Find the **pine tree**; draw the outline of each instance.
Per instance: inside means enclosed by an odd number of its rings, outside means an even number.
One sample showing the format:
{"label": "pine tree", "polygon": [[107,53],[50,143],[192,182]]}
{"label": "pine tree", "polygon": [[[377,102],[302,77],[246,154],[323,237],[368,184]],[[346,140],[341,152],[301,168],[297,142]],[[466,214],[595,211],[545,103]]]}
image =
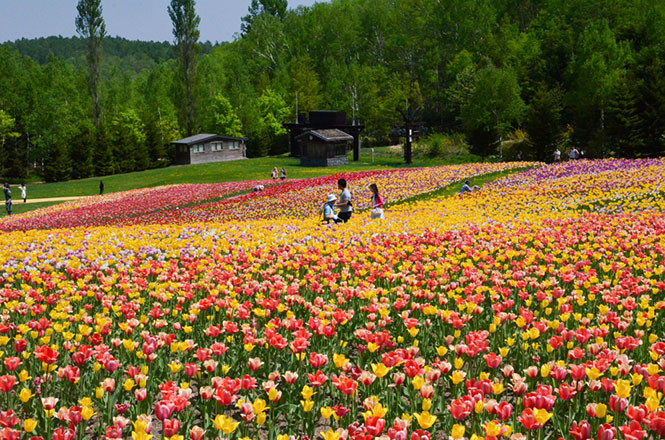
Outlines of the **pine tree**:
{"label": "pine tree", "polygon": [[250,30],[253,22],[257,16],[263,13],[266,13],[282,20],[286,15],[287,8],[288,4],[288,0],[252,0],[252,1],[248,9],[248,15],[241,18],[242,22],[241,29],[243,34],[247,34]]}
{"label": "pine tree", "polygon": [[560,141],[561,129],[561,113],[562,109],[561,100],[561,92],[557,89],[551,90],[544,84],[542,84],[536,92],[528,108],[526,120],[524,126],[528,134],[528,143],[532,150],[532,155],[536,160],[543,161],[551,161],[555,150]]}
{"label": "pine tree", "polygon": [[642,147],[642,155],[651,156],[651,157],[665,153],[665,143],[663,137],[665,133],[665,64],[659,58],[655,58],[645,69],[643,77],[639,89],[639,97],[644,137],[644,143]]}
{"label": "pine tree", "polygon": [[188,135],[192,135],[194,130],[194,109],[193,90],[196,67],[197,52],[199,51],[199,46],[198,42],[200,34],[198,27],[200,22],[200,17],[195,13],[195,0],[171,0],[168,12],[173,24],[173,30],[174,40],[178,54],[180,63],[180,70],[182,83],[185,89],[186,107],[185,127]]}
{"label": "pine tree", "polygon": [[102,14],[101,0],[79,0],[77,7],[78,15],[75,21],[77,33],[87,40],[88,85],[93,105],[95,126],[99,128],[101,117],[101,111],[98,92],[100,77],[100,70],[102,47],[102,42],[106,34],[105,24]]}
{"label": "pine tree", "polygon": [[644,136],[642,128],[642,124],[638,110],[637,84],[634,78],[630,76],[624,76],[617,84],[610,98],[607,108],[606,130],[615,153],[619,156],[624,157],[634,157],[642,151],[644,143]]}

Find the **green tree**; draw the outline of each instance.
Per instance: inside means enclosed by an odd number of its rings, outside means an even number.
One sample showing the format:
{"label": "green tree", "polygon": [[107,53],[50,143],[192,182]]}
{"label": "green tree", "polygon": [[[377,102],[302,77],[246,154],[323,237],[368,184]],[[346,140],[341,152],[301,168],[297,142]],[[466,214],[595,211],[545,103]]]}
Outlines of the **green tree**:
{"label": "green tree", "polygon": [[115,148],[115,156],[119,172],[127,172],[146,169],[149,164],[149,159],[146,144],[146,139],[145,128],[142,122],[134,110],[127,110],[117,114],[111,124],[111,135]]}
{"label": "green tree", "polygon": [[102,49],[102,42],[106,35],[105,23],[102,14],[101,0],[79,0],[77,7],[78,15],[75,20],[76,30],[87,42],[88,86],[92,100],[95,125],[100,126],[101,111],[98,92],[100,76],[100,65]]}
{"label": "green tree", "polygon": [[248,14],[241,19],[242,23],[241,28],[243,34],[247,34],[251,29],[254,21],[256,17],[264,13],[276,17],[281,20],[286,16],[288,1],[286,0],[252,0],[248,10]]}
{"label": "green tree", "polygon": [[539,161],[551,161],[555,150],[561,141],[561,132],[562,128],[561,123],[562,101],[561,91],[557,89],[550,90],[544,83],[537,90],[527,110],[524,126],[528,135],[528,144],[531,148],[532,157]]}
{"label": "green tree", "polygon": [[259,131],[256,146],[247,151],[249,155],[264,156],[267,154],[280,154],[286,151],[288,144],[286,137],[287,132],[282,126],[286,121],[290,112],[286,103],[282,95],[271,89],[266,89],[258,99],[258,105],[259,119],[258,123]]}
{"label": "green tree", "polygon": [[223,136],[242,137],[242,124],[235,110],[229,101],[223,95],[219,94],[214,98],[213,115],[214,132]]}
{"label": "green tree", "polygon": [[0,109],[0,176],[6,177],[10,169],[5,168],[9,161],[9,153],[6,149],[6,143],[19,137],[21,134],[15,131],[15,119],[7,113]]}
{"label": "green tree", "polygon": [[194,111],[193,90],[196,67],[197,53],[199,50],[199,46],[198,42],[200,33],[198,28],[200,21],[200,17],[195,13],[195,0],[171,0],[168,10],[173,26],[174,41],[177,49],[180,63],[181,80],[185,90],[186,106],[186,111],[185,126],[188,135],[192,135],[194,130]]}
{"label": "green tree", "polygon": [[639,87],[639,106],[641,109],[640,116],[643,124],[644,144],[642,150],[642,155],[650,156],[654,156],[665,153],[665,144],[663,136],[665,133],[665,64],[660,58],[656,57],[646,63]]}
{"label": "green tree", "polygon": [[638,108],[638,95],[637,84],[635,78],[626,76],[619,79],[609,100],[607,107],[607,115],[606,126],[608,135],[612,146],[612,150],[618,155],[624,157],[634,157],[642,151],[645,142],[644,140],[643,127]]}
{"label": "green tree", "polygon": [[[525,109],[525,105],[520,96],[520,88],[517,82],[517,78],[512,70],[490,66],[477,72],[472,94],[461,109],[460,119],[469,134],[473,152],[484,157],[494,154],[513,124],[520,122]],[[488,136],[493,133],[498,137],[492,142],[486,142]]]}

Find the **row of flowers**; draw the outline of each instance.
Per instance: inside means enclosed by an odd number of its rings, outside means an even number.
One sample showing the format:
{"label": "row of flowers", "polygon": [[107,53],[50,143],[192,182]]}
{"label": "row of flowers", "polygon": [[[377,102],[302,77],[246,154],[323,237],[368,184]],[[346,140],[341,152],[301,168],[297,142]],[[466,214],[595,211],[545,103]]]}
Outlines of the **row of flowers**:
{"label": "row of flowers", "polygon": [[[247,181],[213,184],[173,185],[122,192],[101,196],[92,196],[0,220],[0,231],[65,228],[70,227],[92,227],[96,226],[163,223],[167,224],[202,221],[219,221],[285,217],[308,217],[320,211],[321,205],[328,193],[337,192],[337,179],[346,178],[353,190],[355,206],[360,209],[368,208],[371,195],[367,187],[371,183],[377,183],[386,199],[391,202],[399,201],[438,189],[457,181],[479,175],[537,165],[530,163],[510,163],[506,164],[473,164],[421,169],[393,170],[378,170],[280,182],[268,181]],[[260,184],[266,188],[260,192],[250,192]]]}
{"label": "row of flowers", "polygon": [[145,214],[185,207],[214,199],[223,198],[249,191],[257,185],[275,185],[274,180],[248,181],[204,184],[171,185],[152,188],[147,188],[96,196],[91,196],[40,209],[23,214],[3,218],[0,222],[0,231],[100,226],[111,224],[122,224],[135,217]]}
{"label": "row of flowers", "polygon": [[347,225],[320,226],[314,217],[295,224],[287,217],[243,222],[86,228],[2,234],[0,258],[0,425],[6,438],[219,438],[284,438],[366,439],[497,438],[636,439],[665,435],[662,395],[665,390],[665,300],[665,218],[654,203],[610,213],[579,209],[600,202],[630,205],[642,193],[663,204],[659,179],[665,166],[633,160],[630,166],[588,170],[550,178],[542,185],[516,175],[521,184],[498,183],[471,195],[394,206],[386,222],[371,222],[365,214]]}

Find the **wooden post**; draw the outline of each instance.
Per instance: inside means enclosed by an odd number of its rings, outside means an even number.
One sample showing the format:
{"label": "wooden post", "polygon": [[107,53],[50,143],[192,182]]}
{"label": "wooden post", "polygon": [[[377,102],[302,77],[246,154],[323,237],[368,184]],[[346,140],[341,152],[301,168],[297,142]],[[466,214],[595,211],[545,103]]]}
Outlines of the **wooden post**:
{"label": "wooden post", "polygon": [[354,135],[353,136],[354,140],[353,141],[353,161],[359,161],[360,153],[360,135],[359,131],[355,131]]}
{"label": "wooden post", "polygon": [[404,150],[404,155],[406,164],[411,164],[412,162],[412,129],[407,127],[406,130],[406,140]]}

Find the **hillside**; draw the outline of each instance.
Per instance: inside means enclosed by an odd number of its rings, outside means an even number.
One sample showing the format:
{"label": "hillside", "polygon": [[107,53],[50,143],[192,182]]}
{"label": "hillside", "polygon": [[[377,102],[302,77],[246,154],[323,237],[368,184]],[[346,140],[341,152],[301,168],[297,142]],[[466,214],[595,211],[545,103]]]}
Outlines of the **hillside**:
{"label": "hillside", "polygon": [[[7,44],[16,49],[21,55],[29,57],[41,64],[46,64],[51,56],[69,61],[77,60],[86,54],[86,43],[81,37],[50,36],[41,38],[16,40]],[[117,36],[115,37],[106,37],[103,42],[103,49],[105,56],[114,57],[122,59],[149,60],[157,64],[176,57],[171,42],[140,41],[130,40]],[[209,53],[213,47],[212,42],[201,43],[202,53]]]}

